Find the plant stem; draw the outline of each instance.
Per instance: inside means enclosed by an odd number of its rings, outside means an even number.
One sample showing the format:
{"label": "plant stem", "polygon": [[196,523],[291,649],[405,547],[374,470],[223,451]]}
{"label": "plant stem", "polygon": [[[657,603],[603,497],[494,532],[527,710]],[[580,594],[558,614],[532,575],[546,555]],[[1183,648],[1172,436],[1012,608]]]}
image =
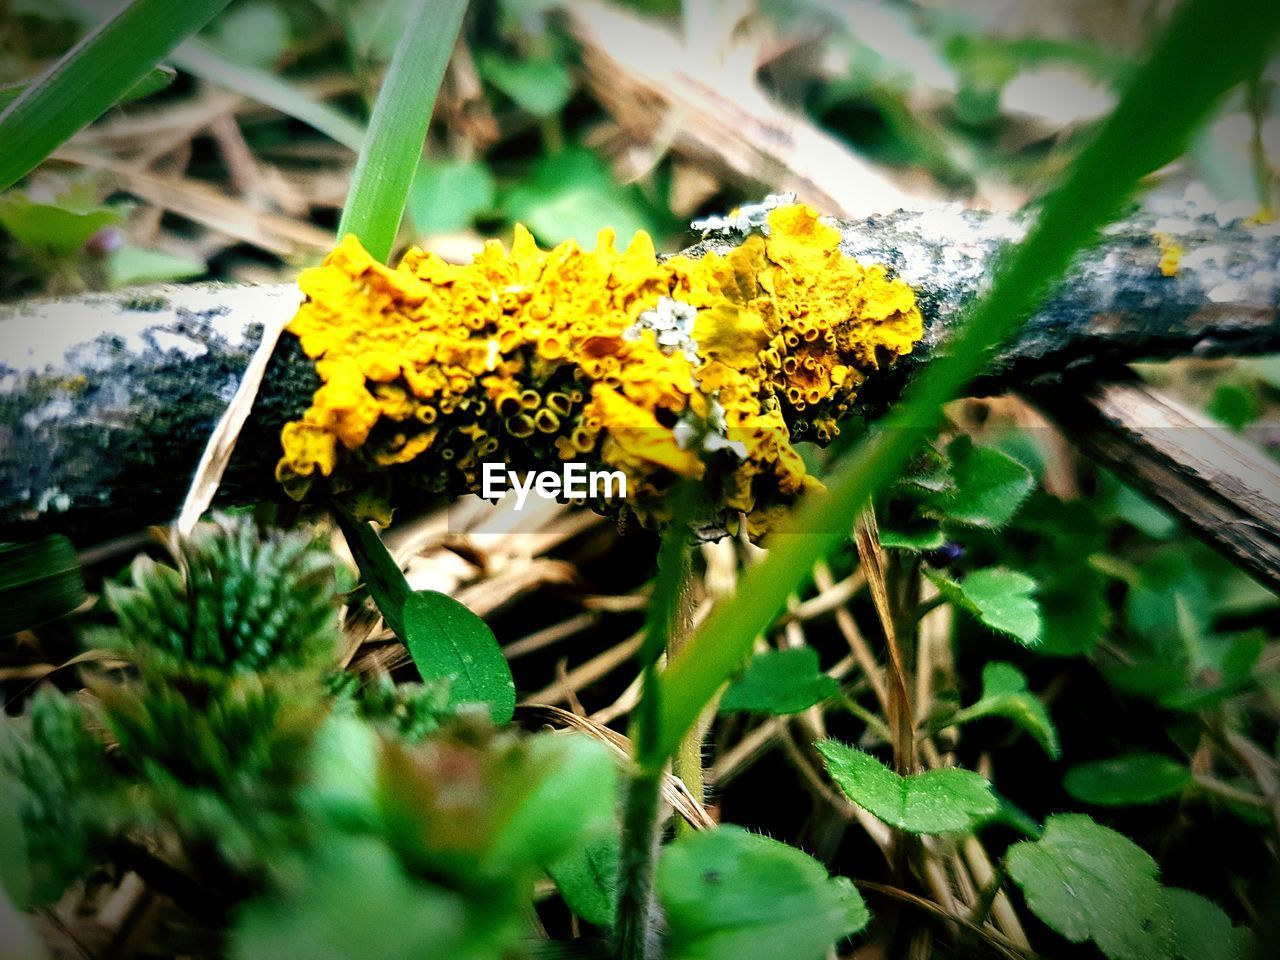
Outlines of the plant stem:
{"label": "plant stem", "polygon": [[653,870],[659,843],[658,807],[660,792],[660,772],[637,767],[631,776],[624,801],[618,890],[617,923],[615,932],[616,954],[620,960],[649,960],[649,941],[653,908]]}
{"label": "plant stem", "polygon": [[[652,882],[660,829],[657,815],[661,776],[669,754],[656,743],[661,709],[657,665],[664,648],[670,651],[673,640],[679,645],[689,634],[689,607],[692,554],[688,520],[697,497],[695,485],[685,481],[670,494],[675,509],[663,532],[658,555],[658,570],[646,616],[645,635],[640,651],[642,688],[640,700],[632,714],[631,733],[635,763],[624,800],[615,942],[620,960],[646,960],[653,907]],[[695,796],[701,795],[701,748],[697,744],[695,762],[698,780]]]}
{"label": "plant stem", "polygon": [[[676,558],[678,564],[676,593],[666,641],[668,663],[682,650],[692,633],[694,604],[692,576],[692,545],[686,542]],[[703,746],[702,724],[696,721],[681,741],[672,758],[672,772],[687,788],[692,796],[701,804],[704,797]],[[695,830],[684,818],[676,817],[676,835],[684,835]]]}
{"label": "plant stem", "polygon": [[335,504],[333,508],[333,516],[342,532],[364,581],[387,625],[401,640],[405,639],[402,612],[406,602],[412,591],[405,577],[376,530],[370,523],[358,520],[343,508]]}

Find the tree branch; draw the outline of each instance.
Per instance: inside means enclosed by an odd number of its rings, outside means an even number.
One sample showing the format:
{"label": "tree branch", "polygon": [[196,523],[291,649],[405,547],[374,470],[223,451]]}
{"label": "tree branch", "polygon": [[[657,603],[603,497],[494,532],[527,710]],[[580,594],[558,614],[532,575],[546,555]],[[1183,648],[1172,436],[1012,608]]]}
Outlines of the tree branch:
{"label": "tree branch", "polygon": [[[290,285],[250,287],[195,285],[25,303],[0,309],[0,535],[10,537],[63,529],[84,543],[173,518],[207,437],[232,394],[256,346],[263,321],[295,310],[299,293]],[[1012,342],[995,351],[974,393],[1033,387],[1042,394],[1067,375],[1088,376],[1088,369],[1143,359],[1257,353],[1280,350],[1280,232],[1187,219],[1175,241],[1185,250],[1176,276],[1163,276],[1154,219],[1140,217],[1109,230]],[[1001,216],[944,207],[841,222],[845,251],[867,262],[886,262],[917,289],[926,321],[926,336],[913,354],[868,381],[860,398],[871,414],[895,401],[907,383],[943,351],[964,309],[983,285],[1002,247],[1022,235],[1017,220]],[[305,409],[319,381],[292,337],[286,335],[277,350],[221,491],[222,502],[248,502],[278,495],[272,472],[279,454],[278,429]],[[692,254],[725,241],[705,241],[687,251]]]}

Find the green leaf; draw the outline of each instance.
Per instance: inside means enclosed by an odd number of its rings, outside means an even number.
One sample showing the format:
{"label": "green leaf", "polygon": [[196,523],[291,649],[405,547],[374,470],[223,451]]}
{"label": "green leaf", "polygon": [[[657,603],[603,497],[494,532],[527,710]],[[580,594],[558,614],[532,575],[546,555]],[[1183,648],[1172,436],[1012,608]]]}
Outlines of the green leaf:
{"label": "green leaf", "polygon": [[999,803],[987,780],[975,772],[957,768],[943,768],[903,777],[869,754],[831,739],[816,743],[833,779],[849,799],[888,824],[913,833],[928,834],[969,832],[998,813]]}
{"label": "green leaf", "polygon": [[772,960],[784,956],[792,960],[821,960],[836,940],[861,930],[870,918],[858,892],[846,880],[829,878],[823,866],[799,850],[731,825],[682,838],[665,849],[657,870],[656,887],[669,925],[665,956],[670,960]]}
{"label": "green leaf", "polygon": [[1149,753],[1134,753],[1128,755],[1076,765],[1069,769],[1064,778],[1064,787],[1071,796],[1082,802],[1106,806],[1126,806],[1152,804],[1181,793],[1192,781],[1192,773],[1186,765],[1164,755]]}
{"label": "green leaf", "polygon": [[134,0],[94,28],[0,114],[0,141],[6,145],[0,156],[0,190],[6,189],[25,176],[65,141],[129,93],[177,45],[208,23],[229,0],[188,0],[179,4],[168,0]]}
{"label": "green leaf", "polygon": [[[14,770],[1,768],[5,778],[4,790],[0,790],[0,921],[4,916],[3,910],[12,908],[11,900],[24,907],[29,904],[34,883],[22,814],[23,808],[30,804],[28,792],[22,784],[14,780]],[[17,736],[9,729],[15,722],[11,717],[0,717],[0,737],[8,738]],[[0,747],[7,751],[13,750],[9,744],[0,740]]]}
{"label": "green leaf", "polygon": [[1022,573],[1004,568],[987,568],[969,573],[963,580],[957,581],[936,573],[928,573],[945,598],[968,611],[993,630],[1009,635],[1025,645],[1034,645],[1040,640],[1042,621],[1039,605],[1032,596],[1036,588],[1035,580]]}
{"label": "green leaf", "polygon": [[1035,652],[1053,656],[1077,656],[1091,651],[1100,635],[1109,606],[1104,593],[1106,582],[1101,573],[1092,565],[1091,558],[1105,547],[1106,538],[1090,504],[1079,500],[1066,502],[1037,491],[1017,514],[1014,536],[988,535],[999,565],[1010,565],[1031,575],[1037,582],[1036,598],[1042,618],[1041,641]]}
{"label": "green leaf", "polygon": [[486,164],[479,160],[461,161],[438,161],[424,160],[419,166],[408,195],[408,210],[415,228],[420,234],[429,234],[455,232],[471,226],[476,215],[491,208],[495,198],[495,181]]}
{"label": "green leaf", "polygon": [[982,678],[982,696],[976,703],[956,713],[951,722],[958,724],[981,717],[997,715],[1007,718],[1032,735],[1050,757],[1056,759],[1061,755],[1057,732],[1043,704],[1028,689],[1025,676],[1012,664],[992,661],[984,666]]}
{"label": "green leaf", "polygon": [[925,521],[897,526],[885,523],[880,525],[880,542],[883,547],[909,550],[915,552],[939,549],[947,543],[947,538],[943,530],[936,522]]}
{"label": "green leaf", "polygon": [[720,709],[725,712],[745,711],[776,714],[793,714],[835,696],[840,687],[834,679],[821,672],[817,652],[808,647],[758,653],[749,663],[743,673],[726,691],[720,703]]}
{"label": "green leaf", "polygon": [[509,191],[503,202],[509,218],[524,224],[544,243],[556,243],[572,238],[590,247],[600,229],[612,226],[621,244],[626,244],[639,229],[654,232],[653,219],[636,190],[616,183],[607,165],[591,151],[581,147],[570,147],[554,155],[545,156],[536,163],[528,180]]}
{"label": "green leaf", "polygon": [[1181,648],[1191,634],[1202,634],[1209,628],[1213,614],[1213,586],[1209,581],[1208,571],[1199,566],[1195,555],[1178,543],[1171,543],[1153,553],[1142,568],[1140,580],[1131,586],[1125,598],[1125,614],[1129,627],[1159,650],[1171,653]]}
{"label": "green leaf", "polygon": [[570,99],[573,87],[572,78],[565,64],[553,59],[509,58],[493,52],[487,52],[478,60],[482,76],[524,110],[537,117],[547,117],[558,113]]}
{"label": "green leaf", "polygon": [[[118,103],[125,103],[146,98],[168,87],[177,75],[173,67],[159,66],[151,70],[126,92]],[[30,84],[29,80],[0,85],[0,111],[9,106]]]}
{"label": "green leaf", "polygon": [[1254,668],[1268,644],[1267,638],[1258,630],[1221,637],[1206,637],[1199,643],[1190,661],[1184,682],[1172,689],[1162,692],[1158,699],[1162,706],[1189,712],[1203,709],[1254,684]]}
{"label": "green leaf", "polygon": [[1109,609],[1104,591],[1107,582],[1102,574],[1078,559],[1054,570],[1046,570],[1044,564],[1037,565],[1037,573],[1045,572],[1035,596],[1043,622],[1041,643],[1036,647],[1037,653],[1059,656],[1079,656],[1092,651],[1102,630]]}
{"label": "green leaf", "polygon": [[65,536],[51,535],[29,543],[0,543],[0,637],[5,637],[67,614],[79,607],[86,597],[84,582],[74,547]]}
{"label": "green leaf", "polygon": [[161,251],[125,246],[112,255],[108,263],[108,285],[112,290],[133,285],[167,282],[190,279],[204,275],[208,270],[206,263],[198,259]]}
{"label": "green leaf", "polygon": [[944,454],[931,445],[926,445],[913,458],[903,473],[891,486],[891,490],[920,499],[928,499],[930,495],[950,494],[956,491],[950,462]]}
{"label": "green leaf", "polygon": [[1248,385],[1225,383],[1218,386],[1207,408],[1207,412],[1216,420],[1235,430],[1239,430],[1257,420],[1262,413],[1262,401],[1257,392]]}
{"label": "green leaf", "polygon": [[512,718],[515,702],[515,686],[509,666],[495,638],[485,622],[457,600],[435,591],[421,591],[410,594],[405,603],[402,616],[405,644],[424,680],[447,680],[450,685],[450,704],[483,703],[488,706],[495,723],[505,723]]}
{"label": "green leaf", "polygon": [[953,489],[931,497],[929,502],[936,513],[947,520],[964,525],[992,529],[1003,527],[1011,520],[1035,486],[1035,479],[1030,470],[1017,460],[994,448],[975,446],[968,436],[960,436],[948,446],[947,453],[950,459]]}
{"label": "green leaf", "polygon": [[552,864],[547,870],[571,911],[583,920],[607,930],[613,927],[616,910],[618,872],[620,859],[620,845],[618,836],[611,834],[582,845],[571,853]]}
{"label": "green leaf", "polygon": [[1162,508],[1140,494],[1131,487],[1113,478],[1114,492],[1110,506],[1116,517],[1127,523],[1142,533],[1154,539],[1163,540],[1173,535],[1177,528],[1177,521]]}
{"label": "green leaf", "polygon": [[1166,888],[1165,892],[1172,924],[1173,960],[1242,960],[1239,935],[1227,914],[1213,902],[1193,892],[1178,888]]}
{"label": "green leaf", "polygon": [[1023,892],[1029,908],[1050,927],[1075,944],[1092,939],[1110,960],[1167,960],[1172,932],[1166,895],[1157,880],[1157,862],[1130,840],[1080,814],[1064,814],[1049,817],[1041,840],[1020,842],[1011,847],[1006,859],[1007,871]]}
{"label": "green leaf", "polygon": [[411,184],[420,161],[427,128],[444,73],[455,46],[467,0],[414,0],[394,55],[386,73],[374,107],[365,141],[360,151],[338,230],[339,238],[353,233],[376,260],[387,261],[394,246]]}
{"label": "green leaf", "polygon": [[544,866],[560,860],[577,844],[615,834],[615,813],[617,805],[617,762],[603,744],[581,733],[532,738],[527,742],[528,776],[507,778],[491,801],[500,819],[487,859],[497,870],[511,865],[529,861]]}
{"label": "green leaf", "polygon": [[253,899],[245,908],[232,934],[229,955],[236,960],[345,960],[354,956],[367,960],[403,960],[410,957],[437,956],[460,960],[480,960],[501,955],[511,924],[503,916],[487,930],[479,910],[468,905],[459,894],[414,880],[390,850],[374,837],[338,834],[320,847],[316,855],[281,897]]}
{"label": "green leaf", "polygon": [[82,194],[74,193],[61,196],[51,203],[32,202],[24,193],[15,191],[0,197],[0,226],[26,248],[42,256],[69,257],[75,255],[93,235],[103,228],[119,223],[123,219],[120,210],[85,202]]}

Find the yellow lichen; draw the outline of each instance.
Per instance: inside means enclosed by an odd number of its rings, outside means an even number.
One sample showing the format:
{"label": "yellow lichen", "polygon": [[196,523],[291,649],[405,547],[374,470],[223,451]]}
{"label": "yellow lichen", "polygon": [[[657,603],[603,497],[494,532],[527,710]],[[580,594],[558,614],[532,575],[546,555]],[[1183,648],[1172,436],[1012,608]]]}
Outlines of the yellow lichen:
{"label": "yellow lichen", "polygon": [[627,474],[628,507],[645,520],[663,519],[662,496],[679,477],[703,478],[728,513],[743,512],[754,536],[815,481],[792,444],[797,438],[830,440],[868,373],[912,350],[924,328],[912,289],[877,265],[865,266],[839,252],[840,232],[803,204],[772,209],[767,235],[752,235],[729,252],[659,259],[648,235],[639,232],[625,250],[616,250],[612,230],[601,231],[594,252],[568,241],[546,252],[518,225],[510,252],[491,240],[471,264],[458,266],[415,249],[394,269],[378,263],[350,236],[299,281],[307,299],[290,325],[323,382],[301,420],[285,426],[277,476],[295,498],[314,488],[364,504],[389,482],[454,493],[479,490],[482,461],[500,459],[515,469],[540,469],[569,458]]}
{"label": "yellow lichen", "polygon": [[1166,277],[1172,277],[1177,275],[1183,251],[1182,246],[1172,237],[1163,233],[1158,233],[1156,236],[1161,255],[1158,265],[1161,274]]}

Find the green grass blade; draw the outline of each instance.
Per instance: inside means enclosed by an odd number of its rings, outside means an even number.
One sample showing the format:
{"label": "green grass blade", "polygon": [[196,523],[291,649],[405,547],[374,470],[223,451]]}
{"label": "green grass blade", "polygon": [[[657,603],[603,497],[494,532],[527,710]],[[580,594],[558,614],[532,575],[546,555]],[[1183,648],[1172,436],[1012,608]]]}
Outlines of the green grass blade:
{"label": "green grass blade", "polygon": [[409,188],[420,159],[426,132],[439,87],[461,26],[467,0],[413,0],[402,35],[377,98],[338,230],[340,237],[355,233],[373,257],[384,261],[390,256],[406,203]]}
{"label": "green grass blade", "polygon": [[987,349],[1002,340],[1038,305],[1049,285],[1061,277],[1074,255],[1118,210],[1140,179],[1178,155],[1199,123],[1225,92],[1259,68],[1280,35],[1280,6],[1272,0],[1243,0],[1225,7],[1214,0],[1191,0],[1178,9],[1144,65],[1130,80],[1114,112],[1075,161],[1060,188],[1046,199],[1040,217],[1023,242],[1004,258],[989,294],[976,304],[958,338],[871,438],[860,445],[831,477],[827,496],[806,498],[789,527],[792,531],[830,530],[819,534],[781,533],[771,539],[769,558],[746,573],[733,602],[719,605],[660,679],[661,729],[654,748],[660,752],[640,759],[653,764],[671,753],[703,707],[748,654],[754,637],[769,626],[793,588],[850,530],[860,507],[899,473],[919,441],[936,427],[942,407],[981,369]]}
{"label": "green grass blade", "polygon": [[354,151],[358,151],[364,141],[365,131],[363,125],[296,86],[264,70],[230,60],[204,41],[194,39],[180,46],[171,57],[172,62],[188,73],[250,98],[298,120]]}
{"label": "green grass blade", "polygon": [[[117,103],[125,103],[144,98],[167,88],[173,81],[177,73],[172,67],[160,66],[151,70],[122,96]],[[30,85],[30,81],[21,81],[0,86],[0,111],[8,106],[22,94]]]}
{"label": "green grass blade", "polygon": [[201,28],[227,4],[228,0],[136,0],[94,28],[0,114],[0,141],[6,145],[0,156],[0,190],[13,185],[80,129],[94,120],[120,99],[181,42]]}

